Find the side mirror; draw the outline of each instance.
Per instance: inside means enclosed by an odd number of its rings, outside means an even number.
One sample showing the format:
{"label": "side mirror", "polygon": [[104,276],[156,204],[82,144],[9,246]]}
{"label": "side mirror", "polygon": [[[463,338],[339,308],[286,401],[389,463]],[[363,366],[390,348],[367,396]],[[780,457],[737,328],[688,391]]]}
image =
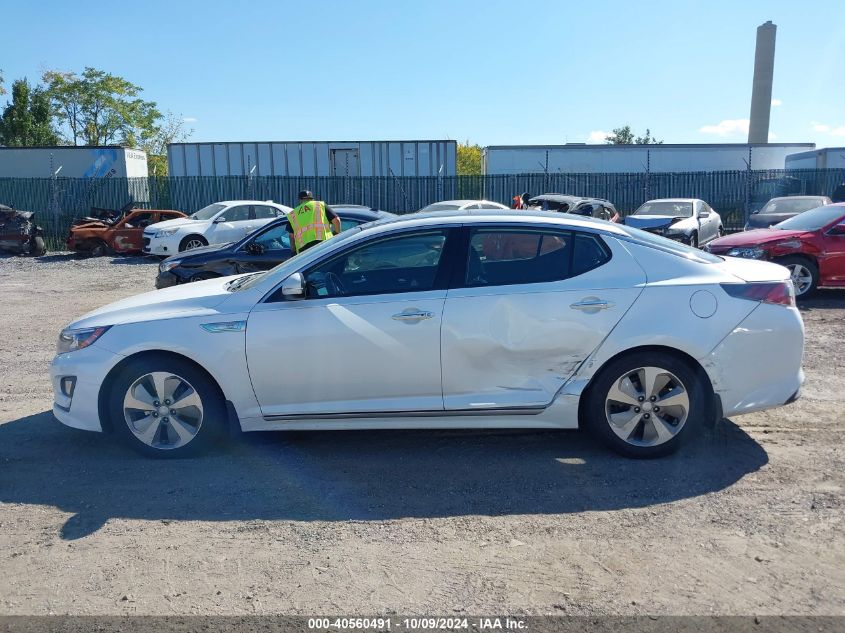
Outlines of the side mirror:
{"label": "side mirror", "polygon": [[699,217],[705,219],[709,217],[710,217],[710,212],[706,210],[702,210],[699,214]]}
{"label": "side mirror", "polygon": [[832,227],[829,231],[829,235],[836,236],[845,236],[845,223],[841,223]]}
{"label": "side mirror", "polygon": [[213,220],[214,225],[215,224],[219,223],[226,222],[226,221],[225,217],[221,216],[219,216]]}
{"label": "side mirror", "polygon": [[288,299],[296,299],[303,298],[305,294],[305,282],[302,274],[298,272],[292,274],[282,283],[281,292],[284,297]]}

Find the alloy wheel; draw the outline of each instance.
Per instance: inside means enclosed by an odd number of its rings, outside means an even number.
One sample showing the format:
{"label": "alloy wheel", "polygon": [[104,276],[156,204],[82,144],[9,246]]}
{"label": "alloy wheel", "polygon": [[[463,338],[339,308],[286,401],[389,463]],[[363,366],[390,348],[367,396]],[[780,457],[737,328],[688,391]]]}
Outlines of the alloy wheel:
{"label": "alloy wheel", "polygon": [[135,437],[148,446],[161,450],[169,450],[183,447],[195,438],[203,422],[203,403],[196,389],[184,378],[168,372],[152,372],[143,375],[132,383],[126,392],[123,403],[123,413],[126,424]]}
{"label": "alloy wheel", "polygon": [[606,396],[605,411],[607,421],[612,431],[627,444],[643,447],[656,446],[666,443],[678,434],[686,422],[689,414],[690,400],[687,388],[676,375],[660,367],[649,366],[637,368],[627,372],[614,381]]}
{"label": "alloy wheel", "polygon": [[190,250],[203,247],[204,243],[198,239],[191,239],[186,243],[185,250]]}
{"label": "alloy wheel", "polygon": [[799,263],[792,263],[787,266],[790,272],[796,295],[800,296],[804,294],[812,287],[813,281],[813,276],[811,271],[805,266]]}

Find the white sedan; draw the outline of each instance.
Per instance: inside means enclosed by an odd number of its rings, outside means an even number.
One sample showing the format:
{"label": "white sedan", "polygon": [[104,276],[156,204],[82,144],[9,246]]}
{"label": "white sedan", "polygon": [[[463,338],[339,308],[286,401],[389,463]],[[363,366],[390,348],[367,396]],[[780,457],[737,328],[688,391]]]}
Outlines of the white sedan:
{"label": "white sedan", "polygon": [[173,456],[205,449],[225,437],[228,425],[246,431],[329,429],[486,428],[586,428],[625,456],[650,457],[672,452],[705,422],[787,404],[797,398],[802,379],[803,325],[787,268],[768,262],[718,257],[630,227],[562,214],[480,211],[410,215],[353,228],[267,271],[179,286],[121,300],[78,319],[62,331],[51,370],[56,418],[71,427],[113,433],[150,455]]}
{"label": "white sedan", "polygon": [[254,230],[275,219],[290,212],[292,208],[269,201],[235,200],[215,203],[209,205],[187,217],[156,223],[146,228],[143,233],[143,253],[152,255],[167,256],[180,252],[210,245],[238,241]]}
{"label": "white sedan", "polygon": [[483,210],[507,210],[508,207],[499,203],[487,200],[448,200],[434,203],[420,209],[420,212],[445,211],[460,211]]}

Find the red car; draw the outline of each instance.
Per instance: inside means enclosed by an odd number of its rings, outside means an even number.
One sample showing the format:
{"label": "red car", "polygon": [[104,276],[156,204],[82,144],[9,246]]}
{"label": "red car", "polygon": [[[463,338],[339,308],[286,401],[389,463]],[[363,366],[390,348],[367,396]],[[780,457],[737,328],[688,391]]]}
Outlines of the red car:
{"label": "red car", "polygon": [[790,268],[797,297],[806,296],[818,287],[845,287],[845,203],[838,203],[810,210],[766,229],[753,230],[734,234],[714,240],[704,247],[711,254],[769,260]]}

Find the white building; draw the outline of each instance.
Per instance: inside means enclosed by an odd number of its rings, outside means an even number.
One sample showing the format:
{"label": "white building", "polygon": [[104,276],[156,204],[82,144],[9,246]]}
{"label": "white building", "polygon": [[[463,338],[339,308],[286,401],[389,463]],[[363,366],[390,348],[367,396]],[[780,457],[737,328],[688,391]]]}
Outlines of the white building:
{"label": "white building", "polygon": [[487,146],[482,151],[482,172],[487,175],[533,173],[613,173],[730,171],[747,169],[749,159],[752,169],[784,169],[786,156],[816,148],[814,143],[772,143],[768,144],[706,144],[596,145],[581,144],[513,146]]}

